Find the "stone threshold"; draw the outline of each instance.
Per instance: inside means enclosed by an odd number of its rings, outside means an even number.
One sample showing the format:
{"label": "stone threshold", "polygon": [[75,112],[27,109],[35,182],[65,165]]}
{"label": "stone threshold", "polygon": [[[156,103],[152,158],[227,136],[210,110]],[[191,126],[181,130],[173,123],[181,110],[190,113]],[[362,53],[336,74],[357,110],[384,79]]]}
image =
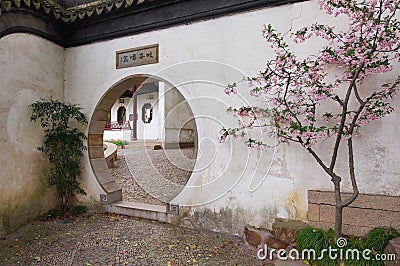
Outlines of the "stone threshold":
{"label": "stone threshold", "polygon": [[107,212],[142,218],[163,222],[167,223],[171,223],[171,219],[177,215],[167,212],[166,206],[154,205],[142,203],[121,201],[118,201],[111,204],[105,206],[106,213]]}

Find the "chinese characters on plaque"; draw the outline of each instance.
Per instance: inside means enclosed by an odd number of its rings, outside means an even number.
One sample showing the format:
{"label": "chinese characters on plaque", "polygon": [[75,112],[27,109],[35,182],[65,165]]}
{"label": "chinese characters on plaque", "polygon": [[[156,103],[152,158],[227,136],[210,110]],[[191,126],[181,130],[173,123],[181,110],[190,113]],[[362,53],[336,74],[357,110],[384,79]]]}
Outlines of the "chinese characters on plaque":
{"label": "chinese characters on plaque", "polygon": [[144,46],[126,50],[118,51],[116,53],[116,69],[142,65],[158,63],[159,61],[159,48],[158,44],[153,44],[155,45]]}

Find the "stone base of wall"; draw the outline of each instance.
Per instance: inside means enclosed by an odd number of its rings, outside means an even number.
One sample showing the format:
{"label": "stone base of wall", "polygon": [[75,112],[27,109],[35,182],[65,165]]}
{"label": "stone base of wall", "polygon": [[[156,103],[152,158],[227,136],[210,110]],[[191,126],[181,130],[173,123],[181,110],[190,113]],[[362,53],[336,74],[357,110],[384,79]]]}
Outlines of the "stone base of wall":
{"label": "stone base of wall", "polygon": [[[343,224],[342,233],[346,235],[363,236],[375,227],[392,227],[400,230],[400,197],[379,195],[373,195],[359,194],[358,198],[349,206],[343,209]],[[335,201],[334,192],[320,191],[308,191],[308,224],[314,227],[323,228],[325,229],[334,228],[335,210]],[[348,198],[352,195],[349,193],[342,193],[342,201]]]}
{"label": "stone base of wall", "polygon": [[388,256],[393,256],[393,253],[397,259],[389,261],[385,261],[385,265],[388,266],[395,266],[400,264],[400,237],[398,238],[397,238],[390,240],[388,246],[385,248],[384,253]]}

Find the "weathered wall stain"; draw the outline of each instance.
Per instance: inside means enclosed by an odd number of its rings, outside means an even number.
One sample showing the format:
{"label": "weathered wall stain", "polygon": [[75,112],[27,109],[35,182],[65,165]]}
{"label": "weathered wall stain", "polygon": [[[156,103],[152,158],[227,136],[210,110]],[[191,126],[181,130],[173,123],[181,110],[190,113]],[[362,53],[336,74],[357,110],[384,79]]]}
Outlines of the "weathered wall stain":
{"label": "weathered wall stain", "polygon": [[218,210],[207,208],[196,208],[184,207],[180,209],[180,214],[171,221],[175,224],[202,230],[208,230],[243,236],[243,232],[244,226],[256,220],[260,220],[256,227],[271,229],[276,217],[276,211],[272,208],[264,208],[257,210],[251,210],[240,207],[229,208],[229,207],[222,208]]}
{"label": "weathered wall stain", "polygon": [[56,201],[54,190],[47,187],[45,176],[48,166],[47,158],[36,148],[42,144],[43,138],[43,131],[38,124],[30,123],[30,111],[28,105],[41,98],[50,99],[61,99],[63,89],[63,77],[64,49],[37,36],[26,34],[12,34],[0,39],[0,71],[1,75],[0,82],[0,147],[2,154],[0,161],[0,236],[4,235],[33,220],[56,206]]}

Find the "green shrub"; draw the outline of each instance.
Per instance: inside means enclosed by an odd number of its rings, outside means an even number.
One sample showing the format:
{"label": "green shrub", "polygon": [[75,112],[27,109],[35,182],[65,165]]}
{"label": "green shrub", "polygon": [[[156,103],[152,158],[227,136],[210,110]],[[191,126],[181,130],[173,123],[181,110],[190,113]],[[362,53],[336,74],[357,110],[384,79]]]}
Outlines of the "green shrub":
{"label": "green shrub", "polygon": [[[306,228],[301,230],[298,236],[297,235],[297,240],[296,245],[299,251],[308,250],[312,249],[315,250],[316,258],[321,257],[322,250],[327,249],[330,247],[335,248],[336,244],[336,238],[335,240],[334,230],[330,229],[326,231],[322,229],[314,228]],[[329,266],[333,266],[337,265],[338,260],[330,260],[326,253],[322,260],[315,260],[311,258],[308,262],[315,265]]]}
{"label": "green shrub", "polygon": [[375,228],[368,233],[364,239],[364,243],[366,247],[378,253],[383,253],[384,250],[390,240],[397,237],[400,237],[400,234],[396,229],[388,227],[377,227],[379,228]]}
{"label": "green shrub", "polygon": [[63,213],[67,210],[72,196],[74,192],[81,194],[86,194],[84,190],[80,188],[78,180],[81,174],[81,159],[83,155],[83,150],[87,150],[83,142],[86,138],[83,132],[70,124],[81,125],[85,125],[87,122],[85,115],[81,112],[81,108],[71,104],[67,104],[59,101],[54,100],[46,101],[40,100],[30,105],[32,110],[31,121],[35,121],[39,120],[42,127],[45,133],[43,146],[37,148],[47,155],[51,165],[49,173],[47,175],[47,182],[49,186],[55,186],[57,191],[57,196],[59,197]]}
{"label": "green shrub", "polygon": [[72,216],[78,216],[84,214],[87,210],[86,206],[82,205],[76,205],[71,207],[70,212]]}
{"label": "green shrub", "polygon": [[45,215],[48,219],[55,219],[61,216],[62,215],[62,211],[59,209],[54,209],[50,211]]}
{"label": "green shrub", "polygon": [[[367,261],[362,258],[362,254],[358,254],[359,257],[354,256],[354,260],[353,261],[351,257],[348,258],[348,260],[344,261],[344,265],[363,266],[375,265],[373,264],[368,264],[371,263]],[[365,248],[363,239],[351,239],[353,240],[349,240],[347,246],[346,245],[345,249],[356,249],[362,252]]]}
{"label": "green shrub", "polygon": [[[394,228],[382,227],[380,228],[376,228],[372,230],[363,238],[351,238],[347,240],[347,245],[341,249],[343,250],[343,260],[341,265],[364,266],[377,266],[384,265],[384,261],[368,260],[364,259],[361,252],[369,248],[373,252],[368,256],[372,257],[377,254],[383,254],[385,248],[390,240],[397,237],[400,237],[400,233]],[[300,252],[306,249],[311,249],[315,250],[316,258],[320,256],[323,249],[339,249],[336,243],[336,239],[334,235],[334,231],[330,229],[326,231],[322,229],[312,228],[306,228],[301,230],[298,236],[296,245]],[[307,262],[312,265],[331,266],[339,265],[340,261],[339,252],[337,252],[338,258],[334,260],[330,259],[327,253],[325,252],[322,260],[314,260],[312,259]],[[347,249],[356,249],[360,251],[359,258],[355,257],[352,261],[351,255],[346,261],[346,256],[345,254]]]}

